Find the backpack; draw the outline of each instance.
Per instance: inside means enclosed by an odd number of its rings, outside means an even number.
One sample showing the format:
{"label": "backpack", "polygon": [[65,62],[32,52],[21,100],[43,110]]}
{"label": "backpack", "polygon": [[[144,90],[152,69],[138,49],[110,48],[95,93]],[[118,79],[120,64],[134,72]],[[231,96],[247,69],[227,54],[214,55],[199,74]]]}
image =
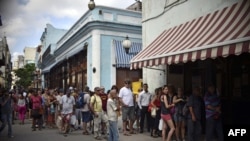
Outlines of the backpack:
{"label": "backpack", "polygon": [[76,108],[83,108],[86,103],[84,99],[84,97],[85,93],[79,93],[79,95],[77,99],[76,100]]}
{"label": "backpack", "polygon": [[189,113],[189,109],[188,108],[187,103],[186,103],[183,108],[182,111],[182,115],[186,117]]}

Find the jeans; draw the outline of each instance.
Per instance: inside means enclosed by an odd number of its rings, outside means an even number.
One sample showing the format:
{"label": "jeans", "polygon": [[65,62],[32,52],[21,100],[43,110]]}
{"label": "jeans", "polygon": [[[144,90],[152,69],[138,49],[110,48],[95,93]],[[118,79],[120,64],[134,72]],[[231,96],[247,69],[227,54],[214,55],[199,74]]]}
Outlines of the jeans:
{"label": "jeans", "polygon": [[119,135],[118,130],[117,121],[110,121],[109,119],[109,136],[108,141],[118,141],[119,139]]}
{"label": "jeans", "polygon": [[222,122],[221,119],[213,119],[213,117],[209,117],[211,118],[207,118],[206,121],[206,140],[209,141],[214,139],[215,138],[215,134],[213,133],[216,133],[218,138],[218,141],[223,141],[224,139],[222,126]]}
{"label": "jeans", "polygon": [[2,118],[2,122],[3,122],[0,128],[0,133],[3,131],[7,123],[8,125],[8,136],[11,137],[12,135],[12,112],[10,112],[6,114],[4,113],[2,113],[1,118]]}
{"label": "jeans", "polygon": [[188,141],[200,141],[201,139],[201,122],[198,120],[194,122],[194,121],[191,120],[193,119],[188,119],[187,124],[187,130],[188,128],[187,133],[188,137]]}

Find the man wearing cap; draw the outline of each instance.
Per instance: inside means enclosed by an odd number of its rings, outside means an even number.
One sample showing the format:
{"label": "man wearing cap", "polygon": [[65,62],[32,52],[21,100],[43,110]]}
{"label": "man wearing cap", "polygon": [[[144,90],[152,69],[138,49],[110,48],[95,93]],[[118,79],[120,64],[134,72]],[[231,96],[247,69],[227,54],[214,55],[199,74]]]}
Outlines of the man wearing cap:
{"label": "man wearing cap", "polygon": [[100,89],[99,87],[95,87],[94,89],[95,93],[91,98],[90,103],[90,108],[94,116],[94,138],[98,140],[101,140],[102,139],[101,136],[99,129],[99,127],[101,123],[102,122],[107,123],[108,121],[107,117],[104,113],[102,109],[102,101],[100,95]]}
{"label": "man wearing cap", "polygon": [[[135,113],[134,104],[133,94],[131,90],[131,84],[130,80],[125,80],[124,83],[124,87],[121,88],[119,94],[120,101],[122,105],[122,115],[123,125],[123,129],[124,135],[128,136],[134,133],[133,130],[134,114]],[[126,131],[127,122],[128,118],[130,122],[129,121],[130,134]]]}

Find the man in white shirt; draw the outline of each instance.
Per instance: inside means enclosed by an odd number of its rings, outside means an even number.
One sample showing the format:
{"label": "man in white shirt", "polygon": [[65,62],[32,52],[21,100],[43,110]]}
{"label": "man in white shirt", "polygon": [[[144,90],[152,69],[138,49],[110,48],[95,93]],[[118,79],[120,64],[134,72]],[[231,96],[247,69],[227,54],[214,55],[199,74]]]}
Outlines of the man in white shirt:
{"label": "man in white shirt", "polygon": [[62,96],[60,103],[61,114],[63,118],[63,122],[64,132],[66,134],[69,132],[70,128],[70,120],[73,113],[75,109],[75,100],[73,96],[72,97],[70,92],[67,92],[67,94]]}
{"label": "man in white shirt", "polygon": [[[123,131],[125,136],[128,136],[134,133],[133,130],[134,115],[135,113],[134,105],[134,101],[133,94],[130,87],[131,87],[131,82],[129,80],[125,80],[124,84],[126,85],[124,87],[120,89],[119,95],[120,101],[122,105],[122,113],[123,127]],[[129,122],[130,134],[126,132],[127,121],[129,118]]]}
{"label": "man in white shirt", "polygon": [[151,101],[152,96],[151,93],[148,92],[148,84],[144,83],[146,84],[143,84],[143,91],[139,93],[138,101],[138,105],[141,111],[140,124],[140,133],[143,133],[144,125],[144,121],[146,115],[147,121],[147,126],[148,132],[150,132],[151,118],[150,112],[148,111],[148,107]]}

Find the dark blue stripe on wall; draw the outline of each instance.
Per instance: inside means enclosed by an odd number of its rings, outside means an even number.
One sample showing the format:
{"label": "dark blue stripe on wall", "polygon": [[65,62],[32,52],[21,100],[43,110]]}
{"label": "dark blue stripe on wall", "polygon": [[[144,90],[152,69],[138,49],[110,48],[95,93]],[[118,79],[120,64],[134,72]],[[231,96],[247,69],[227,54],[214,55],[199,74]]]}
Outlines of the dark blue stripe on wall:
{"label": "dark blue stripe on wall", "polygon": [[122,41],[114,40],[113,42],[115,50],[116,66],[118,68],[130,68],[130,60],[137,54],[142,50],[142,43],[132,42],[132,44],[128,54],[125,51],[125,50],[122,45]]}

